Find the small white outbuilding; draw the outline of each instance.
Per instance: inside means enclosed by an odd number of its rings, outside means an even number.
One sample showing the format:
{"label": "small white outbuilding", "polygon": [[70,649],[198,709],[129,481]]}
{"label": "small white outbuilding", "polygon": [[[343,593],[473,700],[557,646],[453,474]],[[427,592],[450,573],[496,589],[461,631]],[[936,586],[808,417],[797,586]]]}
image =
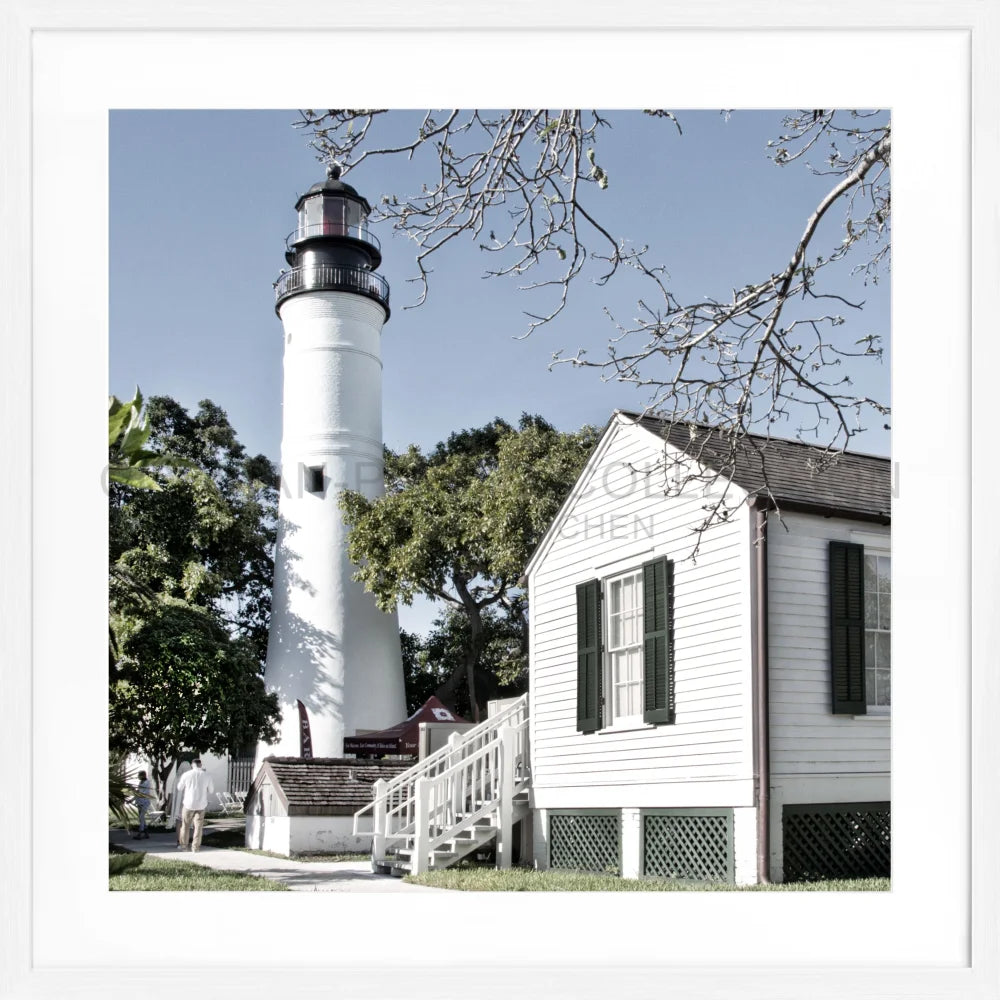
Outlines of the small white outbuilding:
{"label": "small white outbuilding", "polygon": [[388,780],[409,768],[410,762],[385,761],[361,762],[353,758],[268,757],[262,762],[245,801],[246,823],[246,846],[287,856],[308,853],[346,852],[367,852],[371,850],[372,833],[353,835],[353,814],[371,801],[375,781]]}

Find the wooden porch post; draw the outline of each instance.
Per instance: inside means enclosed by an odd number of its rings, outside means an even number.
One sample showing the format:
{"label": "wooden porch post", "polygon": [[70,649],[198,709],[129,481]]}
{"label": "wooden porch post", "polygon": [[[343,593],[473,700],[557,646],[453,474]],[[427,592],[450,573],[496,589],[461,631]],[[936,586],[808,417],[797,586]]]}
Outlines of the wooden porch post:
{"label": "wooden porch post", "polygon": [[411,859],[411,874],[421,874],[427,871],[429,867],[429,852],[428,848],[430,837],[429,821],[430,783],[429,778],[421,777],[416,780],[414,787],[415,802],[413,852]]}
{"label": "wooden porch post", "polygon": [[386,859],[386,833],[387,805],[385,792],[388,782],[384,779],[378,779],[374,785],[373,831],[372,850],[372,863],[383,863]]}
{"label": "wooden porch post", "polygon": [[496,855],[498,869],[509,869],[512,863],[513,849],[512,837],[514,772],[516,751],[516,732],[513,727],[505,726],[499,729],[500,750],[499,825],[497,837],[498,841]]}

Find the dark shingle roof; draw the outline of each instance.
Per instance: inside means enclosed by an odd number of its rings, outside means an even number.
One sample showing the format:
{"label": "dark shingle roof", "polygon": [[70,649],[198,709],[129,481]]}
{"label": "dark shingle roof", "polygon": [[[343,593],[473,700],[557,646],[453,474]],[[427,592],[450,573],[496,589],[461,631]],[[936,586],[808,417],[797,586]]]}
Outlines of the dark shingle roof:
{"label": "dark shingle roof", "polygon": [[289,815],[324,815],[353,813],[371,801],[374,783],[380,779],[388,780],[412,766],[412,762],[365,761],[361,762],[353,758],[327,758],[267,757],[255,781],[251,794],[258,788],[264,774],[269,772],[281,797],[286,803]]}
{"label": "dark shingle roof", "polygon": [[890,462],[888,458],[848,452],[829,458],[821,448],[789,440],[750,435],[749,446],[737,453],[734,463],[729,464],[729,448],[720,435],[707,425],[671,423],[654,417],[621,411],[623,416],[636,420],[640,425],[684,451],[698,458],[702,464],[725,475],[752,494],[771,492],[779,506],[889,521],[891,501]]}

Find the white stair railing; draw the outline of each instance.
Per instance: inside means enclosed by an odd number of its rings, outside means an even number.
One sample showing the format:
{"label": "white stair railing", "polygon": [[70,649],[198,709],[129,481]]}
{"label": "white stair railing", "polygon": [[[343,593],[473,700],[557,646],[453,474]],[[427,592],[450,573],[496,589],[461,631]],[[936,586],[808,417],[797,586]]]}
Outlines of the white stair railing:
{"label": "white stair railing", "polygon": [[492,820],[497,830],[497,862],[499,868],[509,868],[512,860],[512,839],[515,794],[528,787],[527,758],[527,718],[517,726],[501,726],[493,741],[441,774],[418,779],[416,796],[420,806],[415,814],[414,851],[411,870],[416,874],[427,869],[432,854],[484,819]]}
{"label": "white stair railing", "polygon": [[498,860],[509,863],[514,794],[527,786],[529,773],[527,694],[508,708],[463,734],[453,734],[447,745],[390,781],[376,782],[373,801],[354,815],[354,833],[359,833],[360,819],[370,813],[373,820],[372,862],[384,862],[388,854],[412,843],[412,871],[425,870],[433,851],[483,818],[495,813],[499,826]]}

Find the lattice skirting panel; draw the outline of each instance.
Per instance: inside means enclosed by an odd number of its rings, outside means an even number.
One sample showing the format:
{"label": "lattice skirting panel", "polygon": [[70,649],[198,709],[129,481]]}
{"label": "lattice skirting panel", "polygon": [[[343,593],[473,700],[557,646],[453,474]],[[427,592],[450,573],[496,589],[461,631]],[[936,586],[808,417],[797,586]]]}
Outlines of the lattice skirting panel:
{"label": "lattice skirting panel", "polygon": [[693,809],[680,811],[660,811],[644,813],[642,819],[642,873],[647,876],[699,881],[734,882],[733,814],[729,809]]}
{"label": "lattice skirting panel", "polygon": [[602,873],[607,872],[618,873],[621,869],[621,829],[620,814],[616,813],[551,813],[549,819],[549,864],[552,869],[569,869]]}
{"label": "lattice skirting panel", "polygon": [[783,881],[806,881],[833,878],[889,877],[891,856],[890,804],[885,802],[785,805],[782,814],[783,846]]}

